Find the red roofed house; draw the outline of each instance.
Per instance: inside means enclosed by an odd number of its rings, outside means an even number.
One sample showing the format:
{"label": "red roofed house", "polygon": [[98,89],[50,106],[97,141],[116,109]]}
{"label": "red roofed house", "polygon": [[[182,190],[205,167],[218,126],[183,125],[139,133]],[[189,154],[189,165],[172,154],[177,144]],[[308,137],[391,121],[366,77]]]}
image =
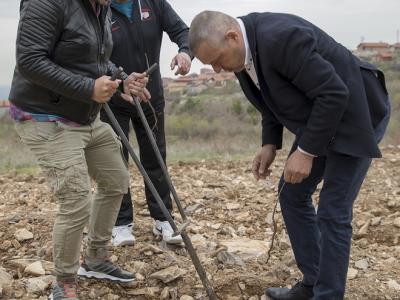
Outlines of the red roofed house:
{"label": "red roofed house", "polygon": [[375,56],[374,56],[373,60],[377,62],[382,62],[389,61],[393,60],[393,53],[391,52],[381,52],[383,53],[379,53]]}
{"label": "red roofed house", "polygon": [[390,46],[388,43],[379,42],[377,43],[361,43],[357,46],[357,50],[360,51],[371,51],[380,52],[384,52],[389,50]]}
{"label": "red roofed house", "polygon": [[0,100],[0,107],[9,107],[10,106],[10,102],[7,100]]}

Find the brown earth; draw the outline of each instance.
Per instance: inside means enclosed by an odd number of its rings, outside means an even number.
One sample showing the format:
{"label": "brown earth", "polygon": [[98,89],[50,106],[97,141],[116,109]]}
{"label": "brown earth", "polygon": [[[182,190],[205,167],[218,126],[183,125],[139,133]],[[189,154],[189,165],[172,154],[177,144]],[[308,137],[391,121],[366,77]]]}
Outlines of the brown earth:
{"label": "brown earth", "polygon": [[[265,265],[266,253],[272,234],[271,213],[277,192],[276,185],[285,160],[282,154],[275,164],[271,180],[266,182],[254,182],[250,170],[250,160],[230,162],[206,161],[194,163],[178,163],[170,166],[170,172],[185,207],[192,212],[191,217],[193,221],[188,232],[192,238],[202,260],[219,299],[261,299],[265,287],[275,285],[292,285],[300,276],[296,267],[281,217],[278,213],[278,231],[277,240],[270,263]],[[400,147],[390,147],[384,150],[385,158],[374,162],[355,206],[353,227],[354,237],[347,288],[346,299],[400,299]],[[30,262],[41,261],[47,275],[51,273],[51,232],[57,205],[51,197],[41,174],[23,175],[13,173],[0,175],[0,271],[7,273],[13,278],[1,288],[1,273],[0,278],[0,291],[5,299],[46,299],[49,277],[28,275],[24,267]],[[178,247],[173,248],[167,247],[152,235],[152,224],[144,198],[142,182],[136,169],[132,168],[133,178],[131,182],[135,200],[135,224],[134,231],[137,241],[134,247],[113,248],[112,259],[125,268],[136,273],[138,280],[129,286],[116,285],[93,281],[79,281],[81,299],[181,299],[193,299],[182,295],[188,295],[196,299],[207,299],[187,253],[184,248]],[[170,275],[177,273],[178,278],[166,284],[150,275],[171,266],[166,272]],[[238,248],[255,244],[237,253],[223,246],[223,240],[233,241]],[[18,241],[15,234],[24,228],[33,234],[33,238],[25,240]],[[31,285],[34,277],[46,283],[35,289]]]}

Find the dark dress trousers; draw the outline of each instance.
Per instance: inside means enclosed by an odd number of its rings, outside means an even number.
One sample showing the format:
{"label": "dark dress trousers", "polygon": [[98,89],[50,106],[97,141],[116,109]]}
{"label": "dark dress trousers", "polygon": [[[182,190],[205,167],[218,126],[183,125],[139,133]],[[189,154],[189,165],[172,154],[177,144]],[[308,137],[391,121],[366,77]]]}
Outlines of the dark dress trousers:
{"label": "dark dress trousers", "polygon": [[[262,144],[275,144],[279,150],[282,145],[282,133],[284,126],[296,136],[291,153],[298,147],[316,156],[310,176],[300,184],[286,184],[283,188],[280,199],[284,219],[298,266],[304,276],[303,283],[313,289],[314,300],[329,299],[343,299],[344,295],[352,233],[352,207],[373,158],[382,157],[378,145],[384,134],[390,115],[390,106],[383,73],[374,66],[360,60],[344,47],[316,26],[301,18],[293,15],[272,13],[254,13],[240,18],[244,23],[260,86],[259,90],[245,71],[236,74],[247,98],[262,113]],[[313,205],[311,197],[321,180],[324,180],[317,213]],[[280,189],[284,182],[281,178]]]}

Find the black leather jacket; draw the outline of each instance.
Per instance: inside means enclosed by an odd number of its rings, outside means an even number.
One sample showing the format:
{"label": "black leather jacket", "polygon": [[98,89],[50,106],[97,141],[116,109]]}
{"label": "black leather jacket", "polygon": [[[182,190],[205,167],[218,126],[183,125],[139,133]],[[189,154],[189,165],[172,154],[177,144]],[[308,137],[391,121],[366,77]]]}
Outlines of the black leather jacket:
{"label": "black leather jacket", "polygon": [[106,74],[110,75],[117,69],[109,60],[112,51],[111,20],[111,10],[104,6],[98,19],[89,0],[43,0],[39,1],[25,0],[21,12],[21,18],[19,23],[16,48],[17,61],[9,98],[12,103],[27,112],[59,115],[80,124],[89,124],[94,121],[100,109],[100,105],[91,99],[94,87],[95,79]]}

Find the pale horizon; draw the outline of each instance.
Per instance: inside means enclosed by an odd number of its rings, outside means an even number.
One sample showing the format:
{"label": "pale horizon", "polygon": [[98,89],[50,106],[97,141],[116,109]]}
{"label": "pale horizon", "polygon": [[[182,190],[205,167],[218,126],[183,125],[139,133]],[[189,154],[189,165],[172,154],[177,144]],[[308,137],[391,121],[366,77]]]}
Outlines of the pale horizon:
{"label": "pale horizon", "polygon": [[[400,8],[400,0],[375,1],[369,0],[278,0],[249,0],[245,1],[225,0],[199,0],[194,3],[183,0],[173,0],[168,1],[189,27],[191,21],[196,14],[204,10],[219,10],[236,17],[253,12],[259,12],[270,11],[296,14],[310,21],[325,31],[349,49],[354,49],[363,40],[367,42],[381,42],[395,43],[397,38],[396,33],[400,28],[399,16]],[[15,63],[15,43],[19,14],[19,1],[11,0],[2,0],[0,4],[0,25],[1,29],[0,36],[4,46],[0,48],[0,86],[7,86],[11,84],[13,70]],[[161,72],[163,77],[175,77],[174,72],[170,71],[169,65],[172,58],[176,53],[177,49],[176,45],[170,42],[168,36],[164,35],[160,65]],[[198,72],[203,66],[199,61],[194,60],[191,73]]]}

